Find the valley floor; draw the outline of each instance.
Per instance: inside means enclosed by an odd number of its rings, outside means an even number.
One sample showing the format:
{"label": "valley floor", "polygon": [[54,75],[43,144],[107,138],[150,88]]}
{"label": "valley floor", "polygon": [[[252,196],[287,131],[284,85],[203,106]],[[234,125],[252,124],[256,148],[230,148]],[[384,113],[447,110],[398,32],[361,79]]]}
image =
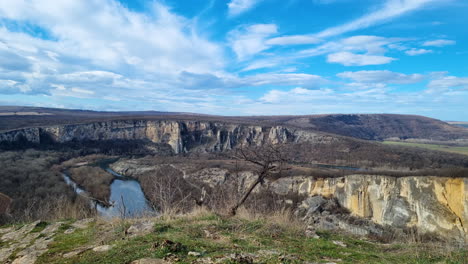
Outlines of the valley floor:
{"label": "valley floor", "polygon": [[0,263],[37,263],[41,264],[66,263],[285,263],[468,263],[468,251],[431,244],[386,244],[336,233],[317,232],[317,236],[306,236],[302,225],[284,217],[278,216],[257,219],[247,215],[230,218],[221,217],[207,212],[201,212],[193,215],[133,220],[116,220],[92,219],[77,221],[70,220],[50,223],[36,222],[27,225],[4,227],[0,228]]}

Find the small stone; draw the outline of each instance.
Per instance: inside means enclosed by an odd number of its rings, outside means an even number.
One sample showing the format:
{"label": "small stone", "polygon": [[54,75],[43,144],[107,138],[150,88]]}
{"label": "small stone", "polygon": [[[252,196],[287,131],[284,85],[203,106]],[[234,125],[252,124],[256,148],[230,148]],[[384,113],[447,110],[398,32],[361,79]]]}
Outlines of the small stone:
{"label": "small stone", "polygon": [[93,248],[93,251],[97,252],[101,252],[110,251],[108,250],[112,249],[113,246],[109,245],[101,245],[103,246],[98,246]]}
{"label": "small stone", "polygon": [[257,253],[260,255],[267,256],[276,255],[280,255],[280,252],[279,252],[275,250],[259,250]]}
{"label": "small stone", "polygon": [[321,238],[320,237],[319,234],[318,236],[314,230],[306,230],[305,233],[306,237],[317,239]]}
{"label": "small stone", "polygon": [[201,253],[192,251],[190,251],[189,253],[188,251],[188,256],[192,256],[197,257],[201,256]]}
{"label": "small stone", "polygon": [[64,234],[70,234],[74,232],[75,230],[75,228],[70,228],[66,230],[65,229]]}
{"label": "small stone", "polygon": [[333,244],[343,247],[347,247],[347,246],[344,242],[340,241],[332,241]]}
{"label": "small stone", "polygon": [[253,264],[253,258],[249,255],[245,254],[235,253],[230,255],[230,260],[236,262],[234,263],[245,264]]}
{"label": "small stone", "polygon": [[140,221],[133,224],[126,230],[126,234],[130,236],[130,237],[139,236],[145,235],[151,233],[154,229],[154,223],[150,221]]}
{"label": "small stone", "polygon": [[142,259],[136,260],[130,263],[133,264],[168,264],[170,263],[162,259],[148,258],[144,258]]}
{"label": "small stone", "polygon": [[169,262],[172,263],[180,261],[180,259],[175,255],[171,253],[168,253],[164,258],[164,260]]}
{"label": "small stone", "polygon": [[76,228],[79,229],[84,229],[88,227],[89,223],[93,222],[95,220],[91,218],[89,218],[85,219],[79,220],[72,224],[71,225]]}
{"label": "small stone", "polygon": [[80,249],[76,250],[63,254],[63,258],[71,258],[76,256],[82,253],[88,249],[86,248],[82,248],[84,249]]}

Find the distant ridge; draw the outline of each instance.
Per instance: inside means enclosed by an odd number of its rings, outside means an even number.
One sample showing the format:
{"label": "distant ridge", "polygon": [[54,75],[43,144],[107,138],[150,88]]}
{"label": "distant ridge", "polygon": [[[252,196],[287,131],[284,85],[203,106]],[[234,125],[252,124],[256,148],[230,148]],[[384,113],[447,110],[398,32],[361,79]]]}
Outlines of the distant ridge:
{"label": "distant ridge", "polygon": [[368,140],[379,140],[392,139],[397,140],[416,139],[436,141],[468,140],[468,129],[450,124],[439,120],[422,116],[393,114],[329,114],[294,116],[221,116],[179,112],[145,111],[103,112],[99,111],[13,106],[0,106],[0,131],[12,130],[21,128],[65,124],[73,124],[115,120],[182,120],[253,124],[272,126],[277,125],[300,128]]}

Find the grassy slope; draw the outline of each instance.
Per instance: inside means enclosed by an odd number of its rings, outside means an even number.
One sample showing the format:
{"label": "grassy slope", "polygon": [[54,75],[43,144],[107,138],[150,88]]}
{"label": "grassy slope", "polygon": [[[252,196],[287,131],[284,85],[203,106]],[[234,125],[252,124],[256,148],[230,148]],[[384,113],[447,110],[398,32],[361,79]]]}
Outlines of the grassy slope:
{"label": "grassy slope", "polygon": [[468,147],[460,147],[443,145],[433,144],[427,144],[417,143],[405,142],[385,141],[384,140],[383,144],[392,145],[398,145],[412,147],[416,147],[433,150],[455,153],[461,154],[468,155]]}
{"label": "grassy slope", "polygon": [[[87,229],[79,230],[70,235],[61,234],[57,235],[48,252],[39,258],[38,264],[69,263],[129,263],[134,260],[146,257],[162,258],[171,252],[181,260],[177,263],[207,263],[206,258],[213,260],[219,260],[233,253],[252,253],[258,256],[254,263],[304,263],[308,261],[323,263],[331,262],[348,263],[466,263],[468,259],[468,251],[450,251],[445,248],[430,247],[426,245],[402,245],[398,244],[386,245],[337,234],[325,233],[319,233],[322,237],[318,239],[304,237],[301,229],[289,223],[275,224],[270,221],[235,218],[224,219],[211,214],[205,214],[191,217],[180,217],[170,220],[159,219],[155,221],[155,232],[148,235],[132,238],[127,238],[122,234],[126,223],[120,222],[99,222],[91,224]],[[115,246],[109,251],[100,253],[89,250],[74,258],[64,259],[62,255],[75,249],[96,243],[97,239],[102,244],[110,244]],[[176,250],[154,246],[165,240],[182,243],[182,247]],[[202,253],[201,257],[188,256],[188,251],[194,251]],[[343,241],[347,247],[336,245],[333,241]],[[227,259],[218,263],[237,263]],[[261,253],[265,249],[269,254]]]}

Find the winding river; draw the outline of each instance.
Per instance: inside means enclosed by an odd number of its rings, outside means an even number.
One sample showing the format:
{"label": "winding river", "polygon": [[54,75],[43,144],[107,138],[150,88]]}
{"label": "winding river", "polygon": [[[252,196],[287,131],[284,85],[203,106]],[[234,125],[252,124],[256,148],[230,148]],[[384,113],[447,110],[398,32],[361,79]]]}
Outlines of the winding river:
{"label": "winding river", "polygon": [[[138,181],[136,180],[119,174],[105,166],[101,165],[101,167],[114,176],[114,180],[112,182],[110,187],[111,191],[109,202],[113,205],[109,206],[105,206],[98,202],[92,200],[92,204],[97,210],[100,215],[107,218],[122,217],[138,217],[155,215],[156,213],[152,208],[146,198]],[[65,173],[62,174],[66,183],[72,187],[77,194],[89,197],[86,191],[81,188]]]}

